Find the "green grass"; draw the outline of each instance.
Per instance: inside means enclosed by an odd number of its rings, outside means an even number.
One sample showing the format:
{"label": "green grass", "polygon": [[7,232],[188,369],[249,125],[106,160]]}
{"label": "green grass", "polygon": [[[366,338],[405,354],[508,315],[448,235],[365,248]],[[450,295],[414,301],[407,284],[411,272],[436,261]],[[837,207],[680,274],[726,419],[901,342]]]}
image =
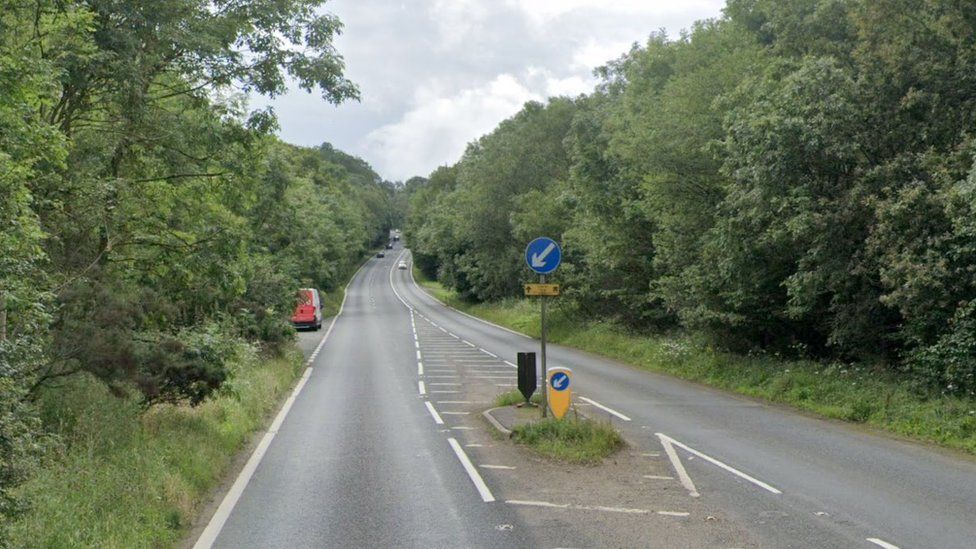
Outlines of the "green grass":
{"label": "green grass", "polygon": [[597,464],[623,446],[623,441],[618,432],[607,423],[583,419],[565,418],[561,420],[551,418],[516,426],[512,430],[512,438],[515,442],[526,445],[545,456],[566,462],[588,464]]}
{"label": "green grass", "polygon": [[[517,404],[524,403],[525,399],[519,390],[512,390],[500,394],[495,398],[494,405],[499,407],[504,406],[509,406]],[[530,402],[536,404],[541,404],[541,392],[538,390],[531,395]]]}
{"label": "green grass", "polygon": [[[869,425],[912,439],[934,443],[970,453],[976,453],[976,400],[946,396],[920,389],[882,369],[863,365],[784,359],[774,355],[747,356],[717,351],[690,335],[660,336],[631,333],[608,322],[580,322],[568,308],[560,307],[557,300],[551,310],[549,333],[550,341],[595,353],[643,368],[777,403],[825,417]],[[539,307],[537,302],[521,299],[485,304],[467,304],[437,283],[417,277],[419,284],[443,301],[465,312],[535,337],[539,337]]]}
{"label": "green grass", "polygon": [[224,477],[234,457],[256,430],[260,429],[302,370],[302,358],[295,350],[282,358],[260,359],[252,352],[239,352],[234,378],[221,389],[220,395],[194,408],[164,404],[143,412],[136,398],[113,397],[103,384],[87,376],[77,376],[42,396],[41,405],[47,423],[55,427],[63,444],[20,491],[32,501],[32,508],[12,529],[11,546],[57,548],[92,547],[128,548],[173,546],[181,540],[200,509],[201,502]]}

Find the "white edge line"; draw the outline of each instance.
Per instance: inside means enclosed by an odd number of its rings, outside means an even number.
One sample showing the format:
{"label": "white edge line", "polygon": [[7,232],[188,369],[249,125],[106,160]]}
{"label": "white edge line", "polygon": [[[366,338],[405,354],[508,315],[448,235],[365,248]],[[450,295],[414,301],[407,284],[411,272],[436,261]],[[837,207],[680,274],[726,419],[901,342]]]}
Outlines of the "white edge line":
{"label": "white edge line", "polygon": [[673,467],[678,475],[681,483],[688,492],[691,497],[699,497],[699,493],[693,482],[683,466],[673,447],[670,442],[670,439],[659,433],[657,434],[671,462]]}
{"label": "white edge line", "polygon": [[448,441],[469,477],[474,484],[484,502],[494,502],[495,498],[481,476],[455,438],[448,438]]}
{"label": "white edge line", "polygon": [[434,420],[436,424],[440,425],[444,424],[443,420],[436,410],[433,405],[430,401],[425,401],[424,403]]}
{"label": "white edge line", "polygon": [[887,549],[900,549],[899,547],[883,540],[876,538],[867,538],[866,541]]}
{"label": "white edge line", "polygon": [[623,414],[601,404],[593,400],[583,396],[579,396],[580,399],[615,416],[619,418],[624,421],[631,421],[631,418]]}
{"label": "white edge line", "polygon": [[[279,411],[274,420],[228,491],[202,533],[193,545],[193,549],[209,549],[213,545],[230,515],[240,498],[295,401],[311,375],[312,367],[307,367],[303,375]],[[331,334],[338,318],[342,314],[348,294],[348,288],[369,261],[367,259],[350,278],[343,290],[344,294],[339,310],[332,320],[326,332],[313,352],[316,356]]]}
{"label": "white edge line", "polygon": [[725,470],[774,494],[783,494],[780,490],[743,472],[736,469],[718,460],[700,452],[668,436],[661,433],[655,433],[663,440],[667,439],[671,443]]}

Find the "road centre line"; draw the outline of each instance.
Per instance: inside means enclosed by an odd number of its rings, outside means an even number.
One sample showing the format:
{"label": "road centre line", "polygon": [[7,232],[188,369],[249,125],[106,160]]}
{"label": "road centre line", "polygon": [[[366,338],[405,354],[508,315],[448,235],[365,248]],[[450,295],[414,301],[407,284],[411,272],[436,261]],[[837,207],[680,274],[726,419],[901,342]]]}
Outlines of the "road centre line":
{"label": "road centre line", "polygon": [[421,395],[426,395],[426,389],[424,381],[418,381],[418,387],[420,396]]}
{"label": "road centre line", "polygon": [[865,540],[881,547],[885,549],[900,549],[899,547],[883,540],[876,538],[868,538]]}
{"label": "road centre line", "polygon": [[[672,444],[681,448],[688,452],[697,456],[757,486],[777,495],[782,494],[780,490],[743,472],[736,469],[720,461],[690,447],[662,433],[655,433],[663,442],[666,440]],[[665,445],[666,451],[669,446]]]}
{"label": "road centre line", "polygon": [[[311,375],[313,368],[309,366],[281,408],[267,431],[250,456],[208,523],[204,530],[194,544],[193,549],[207,549],[211,548],[236,505],[294,403]],[[312,353],[316,357],[333,331],[336,322],[343,312],[348,294],[348,289],[352,282],[369,262],[367,259],[353,274],[345,286],[340,307],[322,338]]]}
{"label": "road centre line", "polygon": [[593,400],[579,395],[579,399],[584,401],[613,415],[625,421],[631,421],[631,418],[623,414],[601,404]]}
{"label": "road centre line", "polygon": [[475,486],[481,497],[484,502],[494,502],[495,498],[479,473],[455,438],[448,438],[449,443],[464,469]]}
{"label": "road centre line", "polygon": [[445,424],[443,420],[436,410],[433,405],[430,401],[425,401],[424,403],[434,420],[436,424],[441,425]]}

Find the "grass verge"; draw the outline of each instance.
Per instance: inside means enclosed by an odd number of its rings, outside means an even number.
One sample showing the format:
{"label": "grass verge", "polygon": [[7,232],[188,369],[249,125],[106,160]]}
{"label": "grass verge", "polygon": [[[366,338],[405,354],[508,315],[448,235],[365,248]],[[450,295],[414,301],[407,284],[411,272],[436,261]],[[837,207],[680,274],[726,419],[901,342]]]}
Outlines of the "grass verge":
{"label": "grass verge", "polygon": [[[584,323],[575,318],[572,310],[560,307],[558,300],[551,309],[548,340],[605,356],[646,369],[790,406],[825,417],[869,425],[906,437],[976,454],[976,400],[943,395],[915,386],[882,369],[858,364],[828,363],[806,360],[787,360],[775,355],[739,355],[715,350],[690,335],[661,336],[631,333],[608,322]],[[539,308],[536,302],[523,299],[514,299],[482,304],[468,304],[436,282],[425,279],[416,272],[417,282],[437,298],[462,311],[535,337],[539,337]]]}
{"label": "grass verge", "polygon": [[12,529],[11,546],[58,548],[89,547],[168,547],[179,542],[196,516],[200,503],[222,479],[234,458],[253,433],[261,427],[302,370],[302,360],[297,350],[272,359],[261,359],[252,351],[241,351],[236,359],[233,379],[225,384],[219,395],[193,408],[186,406],[158,405],[145,412],[136,397],[119,398],[111,394],[103,383],[84,375],[75,376],[63,385],[42,395],[41,406],[46,423],[54,428],[63,444],[21,490],[32,503],[32,508]]}
{"label": "grass verge", "polygon": [[[28,512],[11,526],[9,546],[59,549],[76,547],[139,548],[171,547],[183,541],[203,502],[224,479],[235,458],[255,432],[263,428],[304,369],[302,354],[294,347],[279,356],[262,357],[249,345],[241,345],[231,368],[231,377],[215,396],[196,407],[163,404],[144,411],[136,395],[117,397],[103,383],[86,375],[77,375],[43,392],[38,401],[46,427],[60,443],[38,470],[18,491],[32,504]],[[337,315],[344,295],[344,288],[323,294],[323,315]]]}
{"label": "grass verge", "polygon": [[512,438],[515,442],[526,445],[545,456],[570,463],[597,464],[623,446],[623,441],[618,432],[609,424],[585,419],[573,419],[567,418],[560,420],[551,418],[516,426],[512,430]]}

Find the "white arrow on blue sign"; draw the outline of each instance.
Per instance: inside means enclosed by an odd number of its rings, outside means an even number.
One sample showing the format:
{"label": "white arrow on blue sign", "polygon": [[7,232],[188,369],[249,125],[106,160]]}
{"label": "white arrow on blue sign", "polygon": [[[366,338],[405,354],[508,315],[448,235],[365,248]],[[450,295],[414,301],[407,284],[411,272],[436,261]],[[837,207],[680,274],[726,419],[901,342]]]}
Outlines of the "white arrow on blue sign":
{"label": "white arrow on blue sign", "polygon": [[531,269],[537,273],[543,275],[548,274],[556,270],[561,261],[561,250],[557,243],[551,239],[546,237],[539,237],[530,242],[526,248],[525,255],[526,262]]}

